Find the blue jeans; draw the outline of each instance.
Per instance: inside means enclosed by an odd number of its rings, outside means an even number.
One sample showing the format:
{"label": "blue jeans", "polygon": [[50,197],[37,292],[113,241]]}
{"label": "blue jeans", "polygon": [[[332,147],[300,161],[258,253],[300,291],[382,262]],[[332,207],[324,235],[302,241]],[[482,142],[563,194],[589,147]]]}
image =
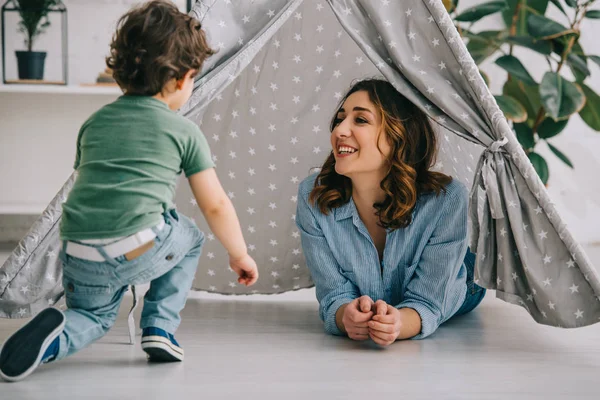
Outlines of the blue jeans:
{"label": "blue jeans", "polygon": [[482,301],[486,293],[486,289],[481,287],[474,283],[474,276],[475,260],[476,256],[468,250],[464,260],[467,271],[467,291],[465,300],[459,310],[453,315],[456,316],[465,314],[476,308]]}
{"label": "blue jeans", "polygon": [[171,210],[164,214],[166,224],[157,234],[152,248],[140,256],[130,261],[123,256],[116,258],[109,258],[99,246],[94,246],[102,253],[106,260],[102,262],[95,262],[72,257],[61,251],[60,257],[63,264],[63,283],[67,305],[65,329],[60,336],[60,348],[56,361],[71,355],[105,335],[115,322],[122,298],[129,285],[135,285],[151,282],[150,287],[144,298],[144,304],[140,324],[142,329],[149,327],[157,327],[174,334],[180,323],[180,312],[183,308],[194,279],[204,239],[204,235],[192,220]]}

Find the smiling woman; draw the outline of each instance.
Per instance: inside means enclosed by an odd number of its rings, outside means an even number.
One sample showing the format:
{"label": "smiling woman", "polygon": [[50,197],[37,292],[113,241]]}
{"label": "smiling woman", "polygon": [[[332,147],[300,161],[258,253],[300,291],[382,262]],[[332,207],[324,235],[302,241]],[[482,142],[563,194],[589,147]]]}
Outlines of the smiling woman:
{"label": "smiling woman", "polygon": [[423,338],[433,333],[439,325],[453,316],[473,310],[485,296],[485,290],[473,283],[474,255],[467,250],[467,219],[468,197],[466,188],[449,176],[431,170],[435,162],[437,150],[436,136],[425,114],[403,96],[388,81],[372,79],[358,82],[348,92],[331,123],[331,152],[318,175],[311,176],[300,185],[297,218],[307,263],[315,283],[321,316],[329,333],[346,335],[355,340],[371,339],[382,345],[388,345],[398,339]]}

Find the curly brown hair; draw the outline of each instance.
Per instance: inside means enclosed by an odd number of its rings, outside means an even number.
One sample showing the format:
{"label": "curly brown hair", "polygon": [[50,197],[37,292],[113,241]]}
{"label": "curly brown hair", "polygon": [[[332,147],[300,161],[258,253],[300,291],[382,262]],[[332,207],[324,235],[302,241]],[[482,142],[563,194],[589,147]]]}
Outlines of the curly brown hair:
{"label": "curly brown hair", "polygon": [[110,56],[106,58],[106,65],[113,70],[113,76],[125,94],[154,96],[162,91],[166,83],[173,78],[180,79],[190,70],[200,70],[206,58],[215,53],[208,45],[204,32],[199,21],[179,11],[173,3],[166,1],[154,0],[133,8],[119,19],[116,32],[110,46]]}
{"label": "curly brown hair", "polygon": [[[339,110],[350,95],[359,91],[366,91],[380,116],[381,124],[380,135],[384,132],[391,149],[387,161],[389,169],[380,186],[385,193],[385,198],[382,202],[374,204],[380,225],[387,229],[396,229],[408,226],[412,220],[412,212],[420,195],[424,193],[440,194],[452,180],[450,176],[430,170],[435,163],[437,152],[437,139],[427,115],[401,94],[387,81],[379,79],[366,79],[354,84],[339,104]],[[310,203],[317,205],[322,213],[328,214],[329,210],[342,206],[350,200],[352,193],[352,184],[351,179],[337,173],[335,169],[335,159],[332,152],[325,161],[309,196]],[[331,121],[330,132],[336,127],[337,111]]]}

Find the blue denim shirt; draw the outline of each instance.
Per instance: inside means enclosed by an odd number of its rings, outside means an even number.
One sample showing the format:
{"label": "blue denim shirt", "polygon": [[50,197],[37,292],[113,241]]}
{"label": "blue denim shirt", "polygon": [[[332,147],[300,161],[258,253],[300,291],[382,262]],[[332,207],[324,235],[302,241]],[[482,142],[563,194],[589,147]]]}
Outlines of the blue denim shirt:
{"label": "blue denim shirt", "polygon": [[308,202],[308,197],[314,185],[316,174],[305,179],[299,187],[296,223],[300,231],[304,255],[316,288],[320,316],[328,333],[342,335],[336,324],[335,314],[339,307],[363,295],[367,295],[376,301],[380,299],[398,308],[411,308],[417,311],[422,321],[421,332],[413,339],[420,339],[428,336],[458,311],[465,299],[467,288],[464,260],[467,250],[467,228],[468,192],[465,186],[454,179],[438,197],[434,193],[420,195],[414,208],[412,224],[405,228],[387,231],[383,260],[380,264],[378,253],[367,229],[360,218],[353,200],[325,215]]}

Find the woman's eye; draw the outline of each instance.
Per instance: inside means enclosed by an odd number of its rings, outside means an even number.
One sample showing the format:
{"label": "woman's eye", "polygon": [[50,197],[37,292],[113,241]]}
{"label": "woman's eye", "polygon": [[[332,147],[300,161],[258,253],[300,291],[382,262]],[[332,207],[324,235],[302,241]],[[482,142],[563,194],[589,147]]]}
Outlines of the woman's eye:
{"label": "woman's eye", "polygon": [[336,118],[334,121],[333,125],[336,126],[343,121],[342,120],[341,118]]}
{"label": "woman's eye", "polygon": [[366,119],[362,118],[357,118],[356,121],[358,123],[367,123],[368,121]]}

